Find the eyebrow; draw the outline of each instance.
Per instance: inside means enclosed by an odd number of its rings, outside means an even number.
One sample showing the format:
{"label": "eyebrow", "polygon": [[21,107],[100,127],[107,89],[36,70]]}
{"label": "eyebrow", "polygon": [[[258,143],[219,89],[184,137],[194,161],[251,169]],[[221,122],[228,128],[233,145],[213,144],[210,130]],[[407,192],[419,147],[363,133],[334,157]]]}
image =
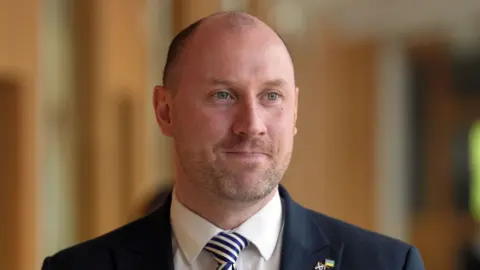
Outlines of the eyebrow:
{"label": "eyebrow", "polygon": [[[234,81],[222,79],[212,78],[210,78],[208,82],[213,85],[217,85],[234,86],[239,84],[234,82]],[[283,79],[279,78],[277,79],[269,80],[263,83],[264,86],[271,87],[281,87],[289,84]]]}
{"label": "eyebrow", "polygon": [[288,84],[284,79],[280,79],[280,78],[278,79],[270,80],[264,83],[265,86],[272,87],[280,87],[288,85]]}

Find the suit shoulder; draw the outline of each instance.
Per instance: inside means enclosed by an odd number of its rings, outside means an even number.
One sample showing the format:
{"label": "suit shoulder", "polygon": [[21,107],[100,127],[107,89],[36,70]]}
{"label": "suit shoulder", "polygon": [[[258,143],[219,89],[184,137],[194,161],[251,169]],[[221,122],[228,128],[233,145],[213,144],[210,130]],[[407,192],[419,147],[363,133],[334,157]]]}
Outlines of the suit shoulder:
{"label": "suit shoulder", "polygon": [[389,236],[374,232],[329,216],[309,210],[307,210],[318,225],[322,232],[326,235],[330,242],[343,245],[344,265],[352,267],[360,265],[370,266],[374,269],[391,269],[393,265],[396,267],[400,266],[404,269],[425,269],[421,255],[417,248],[407,243]]}
{"label": "suit shoulder", "polygon": [[110,269],[111,262],[113,259],[113,250],[125,244],[124,242],[126,238],[141,232],[145,227],[145,226],[149,217],[144,217],[104,234],[83,242],[74,245],[64,249],[45,259],[43,263],[42,270],[69,269]]}
{"label": "suit shoulder", "polygon": [[343,246],[343,250],[342,269],[344,265],[347,269],[357,267],[361,265],[368,269],[393,269],[423,270],[425,269],[421,255],[418,249],[412,245],[392,237],[368,230],[326,215],[308,210],[315,222],[331,243]]}
{"label": "suit shoulder", "polygon": [[322,231],[324,231],[332,241],[345,243],[345,246],[362,248],[366,252],[368,251],[374,253],[383,253],[402,254],[407,257],[409,250],[415,247],[398,239],[362,228],[356,225],[310,210],[308,210],[313,218],[321,227]]}

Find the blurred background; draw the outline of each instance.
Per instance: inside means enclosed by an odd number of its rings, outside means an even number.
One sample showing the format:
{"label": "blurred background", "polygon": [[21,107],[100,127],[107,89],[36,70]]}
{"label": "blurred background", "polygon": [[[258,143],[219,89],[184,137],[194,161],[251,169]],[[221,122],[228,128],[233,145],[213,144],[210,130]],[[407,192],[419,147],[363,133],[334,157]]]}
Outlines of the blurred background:
{"label": "blurred background", "polygon": [[153,86],[161,83],[163,67],[169,42],[179,30],[199,18],[220,10],[244,10],[266,21],[284,37],[294,59],[300,92],[298,132],[292,164],[283,182],[294,198],[307,207],[414,244],[422,251],[427,270],[480,269],[473,266],[480,254],[480,210],[480,1],[454,0],[303,0],[0,0],[0,268],[12,270],[40,269],[42,258],[61,249],[109,231],[146,213],[146,208],[159,190],[172,184],[172,142],[161,135],[156,125],[151,99]]}

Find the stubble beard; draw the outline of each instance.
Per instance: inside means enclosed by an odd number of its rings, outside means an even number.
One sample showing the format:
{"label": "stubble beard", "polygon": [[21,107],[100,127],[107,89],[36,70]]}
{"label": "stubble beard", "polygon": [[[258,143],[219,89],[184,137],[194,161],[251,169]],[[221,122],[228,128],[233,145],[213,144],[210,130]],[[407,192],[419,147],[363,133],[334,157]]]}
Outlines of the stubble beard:
{"label": "stubble beard", "polygon": [[181,166],[189,184],[196,187],[199,192],[205,192],[219,200],[243,203],[249,203],[262,200],[270,194],[277,187],[284,175],[291,158],[291,152],[287,153],[283,159],[279,161],[269,158],[269,167],[257,168],[259,164],[238,164],[234,167],[218,159],[211,161],[204,154],[187,151],[178,152]]}

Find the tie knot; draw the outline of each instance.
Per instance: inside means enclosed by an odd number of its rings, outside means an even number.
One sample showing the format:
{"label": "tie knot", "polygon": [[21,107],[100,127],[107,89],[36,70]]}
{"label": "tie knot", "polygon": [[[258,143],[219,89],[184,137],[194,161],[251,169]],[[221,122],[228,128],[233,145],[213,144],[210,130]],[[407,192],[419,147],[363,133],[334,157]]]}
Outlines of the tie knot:
{"label": "tie knot", "polygon": [[235,269],[235,264],[241,251],[248,245],[248,241],[246,238],[235,232],[231,233],[221,232],[215,236],[206,244],[205,249],[214,255],[215,260],[217,261],[218,265],[217,269]]}

